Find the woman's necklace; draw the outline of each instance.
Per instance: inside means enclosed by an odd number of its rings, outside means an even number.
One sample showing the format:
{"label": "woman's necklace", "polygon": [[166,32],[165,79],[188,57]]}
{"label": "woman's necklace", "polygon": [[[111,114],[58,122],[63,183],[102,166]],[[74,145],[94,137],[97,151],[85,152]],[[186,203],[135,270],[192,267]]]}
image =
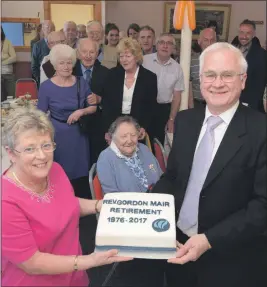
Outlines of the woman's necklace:
{"label": "woman's necklace", "polygon": [[13,170],[12,174],[16,181],[31,195],[31,199],[37,198],[37,202],[43,201],[50,202],[50,199],[53,198],[53,195],[51,194],[54,190],[52,186],[49,186],[49,183],[47,177],[46,180],[46,186],[43,192],[39,193],[38,193],[34,191],[30,188],[21,182],[18,178],[14,171]]}

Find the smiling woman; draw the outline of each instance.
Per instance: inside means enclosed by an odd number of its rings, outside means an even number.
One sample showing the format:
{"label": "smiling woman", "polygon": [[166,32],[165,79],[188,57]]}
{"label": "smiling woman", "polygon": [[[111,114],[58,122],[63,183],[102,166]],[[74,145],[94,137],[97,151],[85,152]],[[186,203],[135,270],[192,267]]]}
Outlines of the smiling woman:
{"label": "smiling woman", "polygon": [[87,98],[91,93],[88,83],[86,83],[83,77],[76,77],[72,75],[73,67],[76,62],[76,51],[67,45],[63,44],[57,44],[51,49],[50,56],[50,61],[55,70],[55,75],[50,79],[42,83],[39,90],[38,99],[38,108],[44,112],[50,111],[50,117],[56,132],[55,141],[58,147],[55,152],[55,160],[62,166],[72,183],[77,196],[85,198],[89,198],[89,185],[87,177],[88,176],[90,159],[89,150],[89,142],[88,135],[81,130],[80,121],[84,115],[95,113],[96,109],[96,104],[88,104]]}
{"label": "smiling woman", "polygon": [[72,187],[65,173],[60,165],[53,162],[53,152],[56,147],[54,143],[54,131],[52,124],[44,113],[36,109],[20,108],[11,113],[5,124],[3,144],[12,163],[11,167],[2,176],[2,239],[2,284],[6,286],[88,286],[88,280],[85,270],[94,267],[115,262],[128,260],[128,258],[113,257],[117,254],[116,250],[87,255],[82,255],[79,239],[79,217],[99,212],[101,208],[101,202],[83,199],[75,197]]}

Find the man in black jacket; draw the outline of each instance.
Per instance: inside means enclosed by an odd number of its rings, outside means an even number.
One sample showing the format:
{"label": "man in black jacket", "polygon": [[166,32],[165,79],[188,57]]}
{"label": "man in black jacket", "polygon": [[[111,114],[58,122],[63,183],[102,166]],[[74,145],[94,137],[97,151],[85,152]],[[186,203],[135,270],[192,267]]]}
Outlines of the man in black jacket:
{"label": "man in black jacket", "polygon": [[75,76],[82,76],[88,83],[91,89],[92,93],[88,98],[89,104],[93,104],[96,102],[98,106],[97,112],[87,117],[87,126],[89,135],[90,143],[91,159],[91,163],[95,163],[100,153],[106,146],[106,142],[105,142],[103,125],[102,120],[102,109],[101,104],[104,86],[105,81],[109,72],[109,69],[101,65],[99,61],[97,60],[99,47],[97,43],[89,38],[85,38],[79,40],[77,47],[77,55],[79,60],[77,61],[73,71]]}
{"label": "man in black jacket", "polygon": [[50,32],[55,31],[55,26],[53,22],[49,20],[45,20],[42,24],[42,29],[44,37],[43,39],[35,43],[33,46],[32,54],[31,65],[32,74],[38,85],[39,87],[40,79],[40,68],[43,58],[49,54],[50,50],[48,46],[48,41],[47,39]]}
{"label": "man in black jacket", "polygon": [[267,238],[263,235],[267,228],[266,160],[266,120],[265,115],[243,105],[239,100],[240,95],[245,86],[247,75],[247,64],[240,51],[228,43],[215,43],[204,50],[200,57],[200,88],[207,105],[201,109],[191,109],[177,113],[175,124],[174,139],[166,171],[154,187],[153,192],[174,194],[175,199],[177,223],[176,233],[179,249],[175,259],[169,259],[166,269],[166,276],[168,283],[168,287],[267,287],[267,281],[266,269],[267,263]]}
{"label": "man in black jacket", "polygon": [[238,36],[238,43],[234,43],[241,51],[246,59],[248,63],[247,79],[245,89],[242,91],[240,99],[243,103],[248,104],[248,106],[261,112],[264,112],[263,102],[263,98],[265,87],[267,83],[267,52],[259,44],[255,37],[256,31],[256,26],[254,22],[247,19],[240,24]]}

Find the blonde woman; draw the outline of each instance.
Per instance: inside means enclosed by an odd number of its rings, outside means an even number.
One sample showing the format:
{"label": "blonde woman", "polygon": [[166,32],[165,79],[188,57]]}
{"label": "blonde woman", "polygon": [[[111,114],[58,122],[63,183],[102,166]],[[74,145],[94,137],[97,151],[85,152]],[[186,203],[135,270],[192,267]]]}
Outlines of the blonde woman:
{"label": "blonde woman", "polygon": [[2,224],[1,228],[2,236],[2,286],[88,286],[88,280],[85,270],[90,268],[123,260],[129,260],[129,258],[113,257],[117,254],[117,250],[82,255],[81,247],[79,241],[79,218],[97,212],[101,209],[101,202],[93,200],[82,199],[75,196],[71,185],[62,167],[57,163],[53,162],[53,154],[56,147],[54,140],[54,128],[46,115],[41,110],[21,108],[11,113],[4,126],[2,143],[8,154],[9,158],[12,163],[11,167],[5,171],[1,179],[2,185]]}
{"label": "blonde woman", "polygon": [[142,134],[141,139],[144,135],[144,130],[149,133],[151,127],[151,123],[157,101],[157,76],[152,72],[146,69],[142,66],[143,58],[141,46],[135,39],[129,38],[123,38],[117,46],[117,49],[120,66],[114,68],[110,70],[109,76],[105,85],[103,97],[103,114],[104,128],[107,133],[109,127],[119,116],[128,115],[136,119],[142,128],[141,132]]}

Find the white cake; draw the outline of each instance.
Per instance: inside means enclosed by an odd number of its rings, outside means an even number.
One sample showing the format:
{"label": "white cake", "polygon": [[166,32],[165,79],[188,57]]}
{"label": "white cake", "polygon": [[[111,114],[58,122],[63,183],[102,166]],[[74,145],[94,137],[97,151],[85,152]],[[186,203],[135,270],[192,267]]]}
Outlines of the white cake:
{"label": "white cake", "polygon": [[95,252],[113,249],[119,249],[119,256],[128,256],[136,258],[166,259],[175,257],[176,249],[176,234],[175,217],[174,196],[165,194],[141,193],[120,192],[118,193],[109,193],[104,196],[103,203],[98,223],[96,234],[96,243]]}

